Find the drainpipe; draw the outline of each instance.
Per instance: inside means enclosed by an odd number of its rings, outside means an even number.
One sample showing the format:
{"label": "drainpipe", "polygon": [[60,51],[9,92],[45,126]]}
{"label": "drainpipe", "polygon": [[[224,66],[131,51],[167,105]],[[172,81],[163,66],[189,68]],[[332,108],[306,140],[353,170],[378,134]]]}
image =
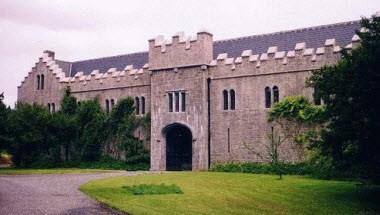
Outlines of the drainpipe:
{"label": "drainpipe", "polygon": [[208,122],[208,169],[210,168],[211,164],[211,111],[210,107],[211,107],[210,101],[211,103],[210,96],[210,92],[211,78],[208,78],[207,81],[207,102],[208,108],[207,106]]}

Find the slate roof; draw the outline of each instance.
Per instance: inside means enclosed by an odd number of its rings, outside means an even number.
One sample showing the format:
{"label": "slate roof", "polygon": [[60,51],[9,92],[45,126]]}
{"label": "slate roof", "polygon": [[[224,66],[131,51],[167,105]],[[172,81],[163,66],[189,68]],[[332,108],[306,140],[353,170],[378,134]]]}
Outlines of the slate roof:
{"label": "slate roof", "polygon": [[[306,42],[306,48],[314,48],[323,47],[326,39],[330,39],[335,38],[337,44],[343,47],[350,43],[353,35],[360,27],[360,21],[347,22],[313,27],[279,32],[274,33],[250,36],[224,40],[215,41],[213,45],[214,57],[215,59],[219,53],[228,53],[228,57],[237,57],[241,55],[242,51],[249,49],[253,50],[254,55],[267,52],[268,47],[277,46],[279,51],[285,51],[294,50],[295,43]],[[148,52],[139,52],[130,54],[107,57],[73,62],[71,63],[57,60],[62,69],[66,72],[67,75],[73,76],[78,72],[82,71],[86,75],[97,69],[101,72],[105,72],[111,68],[117,68],[118,70],[122,70],[128,65],[134,65],[134,68],[141,68],[144,64],[148,62]]]}

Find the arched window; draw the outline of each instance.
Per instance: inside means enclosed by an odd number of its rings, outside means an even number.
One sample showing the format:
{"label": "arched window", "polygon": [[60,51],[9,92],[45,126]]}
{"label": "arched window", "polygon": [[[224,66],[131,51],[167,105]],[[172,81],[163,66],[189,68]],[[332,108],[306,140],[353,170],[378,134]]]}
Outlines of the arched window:
{"label": "arched window", "polygon": [[230,108],[231,110],[235,110],[235,92],[232,88],[230,91]]}
{"label": "arched window", "polygon": [[109,107],[110,104],[108,99],[106,99],[106,112],[109,113],[110,111],[110,105]]}
{"label": "arched window", "polygon": [[49,102],[48,105],[47,104],[49,112],[51,112],[51,106]]}
{"label": "arched window", "polygon": [[41,89],[40,88],[40,75],[37,75],[37,90]]}
{"label": "arched window", "polygon": [[135,98],[135,102],[136,114],[139,115],[140,113],[140,103],[139,105],[140,101],[138,97]]}
{"label": "arched window", "polygon": [[111,111],[114,107],[115,103],[114,99],[111,99]]}
{"label": "arched window", "polygon": [[141,114],[145,114],[145,97],[141,97]]}
{"label": "arched window", "polygon": [[223,108],[224,110],[228,110],[228,91],[227,90],[223,90]]}
{"label": "arched window", "polygon": [[271,89],[268,87],[266,87],[265,90],[265,106],[266,108],[270,108],[271,106]]}
{"label": "arched window", "polygon": [[50,104],[52,105],[52,113],[55,113],[55,103]]}
{"label": "arched window", "polygon": [[40,88],[42,91],[44,88],[44,76],[42,73],[41,77],[41,81]]}
{"label": "arched window", "polygon": [[273,89],[273,103],[275,103],[279,102],[279,88],[276,86],[274,86]]}

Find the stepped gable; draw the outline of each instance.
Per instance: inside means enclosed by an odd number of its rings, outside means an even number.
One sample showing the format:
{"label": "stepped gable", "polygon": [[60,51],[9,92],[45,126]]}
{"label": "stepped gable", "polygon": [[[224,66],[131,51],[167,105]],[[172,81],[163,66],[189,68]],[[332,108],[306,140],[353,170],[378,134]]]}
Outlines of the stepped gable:
{"label": "stepped gable", "polygon": [[78,61],[72,63],[71,74],[70,76],[74,76],[78,72],[83,72],[83,75],[88,75],[94,70],[99,70],[100,73],[105,73],[111,68],[115,68],[119,71],[123,71],[127,65],[132,65],[136,68],[142,68],[148,61],[148,52],[138,52],[140,53],[135,53],[123,55],[114,56],[88,60]]}
{"label": "stepped gable", "polygon": [[[337,45],[344,47],[348,44],[350,44],[352,38],[355,33],[355,30],[360,29],[360,21],[352,21],[340,23],[286,31],[237,38],[224,40],[215,41],[213,45],[213,53],[215,60],[220,53],[227,53],[229,58],[233,58],[240,57],[244,50],[252,50],[254,54],[266,53],[269,47],[276,46],[279,51],[287,51],[294,50],[294,48],[297,43],[304,42],[307,44],[307,48],[315,48],[323,47],[326,40],[334,38]],[[132,65],[136,68],[142,68],[148,61],[148,52],[139,52],[130,54],[107,57],[73,62],[72,63],[56,60],[58,64],[66,75],[72,77],[78,72],[83,72],[83,75],[89,75],[92,71],[97,70],[102,73],[106,72],[111,68],[115,68],[119,71],[123,71],[127,65]]]}
{"label": "stepped gable", "polygon": [[307,48],[314,48],[323,47],[326,40],[328,39],[335,38],[337,45],[344,47],[351,42],[352,37],[355,33],[355,30],[360,29],[360,21],[353,21],[347,22],[299,29],[266,34],[216,41],[214,43],[214,58],[215,60],[220,53],[227,53],[229,57],[234,57],[232,58],[240,57],[243,51],[251,49],[255,54],[266,53],[269,47],[277,46],[279,51],[285,51],[294,50],[296,43],[304,42],[307,44]]}

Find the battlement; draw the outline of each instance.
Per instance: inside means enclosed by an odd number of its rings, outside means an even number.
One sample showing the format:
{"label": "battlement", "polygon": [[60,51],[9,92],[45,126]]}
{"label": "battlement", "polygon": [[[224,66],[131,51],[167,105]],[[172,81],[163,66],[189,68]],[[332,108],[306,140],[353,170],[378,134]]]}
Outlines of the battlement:
{"label": "battlement", "polygon": [[208,64],[212,60],[213,56],[213,41],[212,34],[206,31],[201,31],[195,36],[186,37],[184,33],[182,32],[175,34],[172,38],[167,40],[162,36],[158,36],[154,39],[149,40],[149,62],[150,70],[157,70],[169,68],[183,67],[190,66]]}
{"label": "battlement", "polygon": [[301,64],[308,65],[308,67],[319,67],[325,64],[332,63],[337,60],[342,49],[350,50],[358,45],[359,45],[360,40],[359,36],[355,34],[352,38],[350,43],[343,48],[336,44],[336,40],[333,38],[325,40],[324,46],[316,48],[308,48],[306,42],[301,42],[296,44],[293,50],[283,51],[278,50],[277,46],[270,46],[265,53],[259,53],[255,54],[253,50],[244,50],[239,57],[234,58],[228,57],[228,53],[221,53],[214,59],[209,64],[210,67],[229,67],[230,70],[234,70],[242,65],[253,64],[255,69],[259,70],[262,67],[271,66],[275,68],[279,66],[287,66],[294,64],[296,68]]}
{"label": "battlement", "polygon": [[113,88],[129,86],[130,87],[142,85],[146,85],[150,83],[150,78],[149,71],[146,69],[149,67],[146,63],[142,68],[136,68],[132,65],[127,65],[123,70],[119,71],[115,68],[110,68],[107,72],[101,73],[97,70],[93,70],[90,74],[86,75],[82,72],[78,72],[72,77],[66,77],[59,82],[63,83],[67,83],[71,88],[73,92],[77,91],[100,90],[108,88]]}

